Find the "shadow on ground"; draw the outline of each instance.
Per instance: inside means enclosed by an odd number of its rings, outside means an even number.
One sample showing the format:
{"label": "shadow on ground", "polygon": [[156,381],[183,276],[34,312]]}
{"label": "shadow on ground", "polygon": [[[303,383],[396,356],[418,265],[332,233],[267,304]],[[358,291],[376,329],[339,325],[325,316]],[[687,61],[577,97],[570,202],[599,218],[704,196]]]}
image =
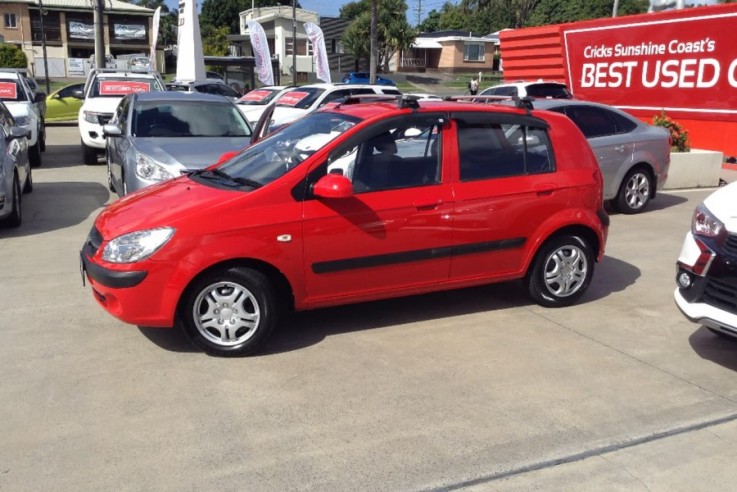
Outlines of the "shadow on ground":
{"label": "shadow on ground", "polygon": [[[472,314],[532,305],[522,282],[516,281],[442,292],[314,310],[286,315],[264,348],[257,355],[263,356],[299,350],[319,343],[330,336]],[[634,283],[640,275],[640,270],[616,258],[606,257],[598,266],[590,288],[579,303],[589,303],[623,290]],[[197,351],[178,329],[140,328],[143,335],[163,349],[175,352],[188,352]]]}
{"label": "shadow on ground", "polygon": [[701,326],[689,338],[689,342],[693,349],[701,358],[715,363],[733,371],[737,371],[737,339],[730,338],[724,335],[720,336]]}
{"label": "shadow on ground", "polygon": [[[660,192],[655,199],[650,201],[643,212],[645,214],[676,206],[689,200],[687,197],[677,195],[665,194]],[[606,211],[611,215],[622,215],[619,211],[612,207],[608,200],[605,204]]]}

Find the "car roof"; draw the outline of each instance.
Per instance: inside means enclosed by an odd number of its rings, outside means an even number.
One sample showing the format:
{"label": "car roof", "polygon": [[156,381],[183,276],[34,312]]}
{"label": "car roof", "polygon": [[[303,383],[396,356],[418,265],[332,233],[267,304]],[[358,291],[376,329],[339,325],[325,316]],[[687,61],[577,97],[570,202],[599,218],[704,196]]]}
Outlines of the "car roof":
{"label": "car roof", "polygon": [[137,99],[140,101],[158,101],[163,102],[181,100],[185,101],[206,102],[232,102],[223,96],[197,92],[165,91],[152,91],[150,92],[143,92],[137,93]]}

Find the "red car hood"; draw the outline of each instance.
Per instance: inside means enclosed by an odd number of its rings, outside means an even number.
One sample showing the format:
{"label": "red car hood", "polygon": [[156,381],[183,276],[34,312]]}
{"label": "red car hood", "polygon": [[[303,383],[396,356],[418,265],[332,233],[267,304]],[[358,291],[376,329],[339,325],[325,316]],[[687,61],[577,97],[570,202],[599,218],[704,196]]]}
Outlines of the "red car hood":
{"label": "red car hood", "polygon": [[179,178],[146,188],[126,196],[107,206],[97,218],[95,224],[106,241],[126,233],[160,227],[176,227],[180,221],[191,219],[193,215],[209,215],[213,207],[217,207],[222,211],[224,203],[242,198],[246,192],[242,190],[224,190],[200,184],[184,176]]}

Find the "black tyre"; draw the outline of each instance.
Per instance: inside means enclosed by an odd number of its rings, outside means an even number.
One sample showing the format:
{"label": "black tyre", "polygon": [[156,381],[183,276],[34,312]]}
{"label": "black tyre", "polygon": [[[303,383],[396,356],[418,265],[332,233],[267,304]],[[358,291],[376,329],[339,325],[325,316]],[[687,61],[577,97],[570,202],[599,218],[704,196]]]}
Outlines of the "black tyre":
{"label": "black tyre", "polygon": [[625,177],[621,185],[615,201],[617,210],[625,214],[635,214],[643,211],[649,202],[653,185],[651,176],[649,172],[643,168],[636,168],[629,171]]}
{"label": "black tyre", "polygon": [[45,130],[45,124],[42,120],[41,127],[39,133],[40,152],[45,152],[46,148],[46,144],[45,141],[46,137]]}
{"label": "black tyre", "polygon": [[41,159],[40,140],[38,140],[35,145],[29,148],[29,162],[32,167],[37,167],[41,166]]}
{"label": "black tyre", "polygon": [[14,228],[20,226],[22,222],[21,199],[21,191],[19,181],[16,174],[13,181],[13,193],[10,202],[12,208],[10,215],[5,218],[2,224],[7,227]]}
{"label": "black tyre", "polygon": [[24,185],[23,192],[24,193],[30,193],[33,191],[32,172],[30,169],[25,183]]}
{"label": "black tyre", "polygon": [[110,191],[115,193],[116,191],[114,185],[113,186],[112,176],[110,163],[109,156],[106,156],[107,164],[107,177],[108,187]]}
{"label": "black tyre", "polygon": [[193,343],[209,354],[219,356],[243,356],[253,353],[261,347],[273,330],[277,322],[278,314],[278,305],[276,292],[273,285],[265,275],[255,270],[247,268],[232,267],[208,273],[194,282],[184,295],[177,314],[177,323]]}
{"label": "black tyre", "polygon": [[594,271],[594,257],[590,245],[578,236],[568,235],[563,235],[552,238],[545,243],[538,252],[525,279],[525,283],[530,295],[538,304],[548,307],[561,307],[570,305],[580,298],[590,284]]}
{"label": "black tyre", "polygon": [[98,163],[98,153],[96,148],[87,146],[82,141],[82,153],[83,161],[85,165],[94,165]]}

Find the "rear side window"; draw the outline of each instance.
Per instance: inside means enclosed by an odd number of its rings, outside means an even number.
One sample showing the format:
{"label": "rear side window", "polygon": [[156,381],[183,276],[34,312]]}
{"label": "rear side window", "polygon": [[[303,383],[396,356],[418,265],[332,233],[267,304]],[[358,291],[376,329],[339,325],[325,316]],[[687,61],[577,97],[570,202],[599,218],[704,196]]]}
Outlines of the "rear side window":
{"label": "rear side window", "polygon": [[617,134],[617,125],[615,120],[610,117],[611,112],[598,107],[588,106],[565,106],[563,111],[582,131],[586,138],[593,138]]}
{"label": "rear side window", "polygon": [[565,85],[549,83],[540,83],[538,84],[531,84],[526,87],[527,95],[538,98],[559,99],[572,99],[572,94]]}
{"label": "rear side window", "polygon": [[538,128],[522,124],[484,123],[458,121],[458,138],[461,181],[468,181],[545,173],[555,170],[547,132],[544,128]]}

